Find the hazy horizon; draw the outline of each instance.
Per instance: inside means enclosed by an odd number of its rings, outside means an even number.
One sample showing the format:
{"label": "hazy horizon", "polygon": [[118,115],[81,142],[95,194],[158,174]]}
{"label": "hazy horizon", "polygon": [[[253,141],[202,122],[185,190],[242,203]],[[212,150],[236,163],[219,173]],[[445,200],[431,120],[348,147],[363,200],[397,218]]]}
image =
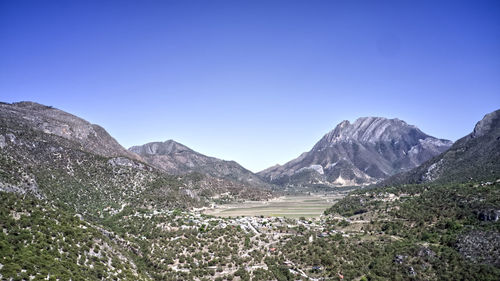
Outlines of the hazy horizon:
{"label": "hazy horizon", "polygon": [[1,1],[0,10],[0,101],[11,102],[26,100],[53,106],[102,126],[124,147],[172,139],[206,155],[237,162],[253,172],[286,162],[309,150],[325,134],[343,120],[353,121],[359,117],[376,116],[401,119],[432,136],[455,141],[471,132],[474,126],[485,114],[500,108],[500,1],[490,1],[233,1]]}

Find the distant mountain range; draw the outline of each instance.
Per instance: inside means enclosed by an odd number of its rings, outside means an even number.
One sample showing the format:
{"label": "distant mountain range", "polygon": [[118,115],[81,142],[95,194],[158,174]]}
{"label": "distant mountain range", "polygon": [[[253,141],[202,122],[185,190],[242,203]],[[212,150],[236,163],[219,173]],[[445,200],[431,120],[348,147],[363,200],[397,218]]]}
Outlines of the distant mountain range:
{"label": "distant mountain range", "polygon": [[278,165],[257,173],[270,182],[282,186],[297,187],[314,185],[341,186],[365,185],[377,182],[390,176],[414,168],[433,157],[447,150],[453,143],[448,140],[438,139],[424,133],[416,127],[408,124],[402,120],[377,117],[366,117],[357,119],[354,123],[343,121],[327,134],[308,152],[304,153],[297,158],[281,166]]}
{"label": "distant mountain range", "polygon": [[[118,188],[119,182],[129,178],[135,188],[145,188],[156,179],[175,176],[182,178],[180,185],[186,187],[183,193],[195,201],[215,195],[230,191],[235,194],[259,198],[264,190],[274,187],[293,187],[300,188],[310,186],[343,186],[366,185],[376,183],[392,184],[491,178],[498,176],[499,143],[498,111],[489,114],[477,124],[474,132],[454,143],[427,135],[417,128],[401,120],[376,117],[362,117],[352,123],[343,121],[316,143],[312,149],[282,166],[278,165],[255,174],[233,161],[227,161],[204,155],[172,140],[150,143],[125,149],[101,127],[61,110],[31,102],[21,102],[13,104],[0,103],[0,147],[3,151],[0,178],[0,190],[23,191],[45,196],[66,190],[61,186],[65,181],[67,186],[77,185],[92,190],[107,185],[110,189]],[[93,174],[101,178],[100,184],[91,180]],[[121,174],[116,172],[117,165],[128,171]],[[53,177],[58,173],[64,176]]]}
{"label": "distant mountain range", "polygon": [[437,183],[456,182],[465,182],[469,181],[474,182],[500,179],[500,109],[484,116],[484,118],[475,125],[474,129],[471,133],[455,142],[450,149],[426,162],[420,166],[408,172],[396,175],[388,179],[381,183],[383,185],[392,185],[433,182]]}
{"label": "distant mountain range", "polygon": [[179,143],[172,140],[168,140],[164,142],[153,142],[142,145],[129,148],[129,151],[139,154],[145,162],[170,174],[186,174],[196,172],[212,176],[218,178],[222,178],[242,183],[251,186],[259,186],[261,187],[269,185],[266,182],[234,161],[227,161],[203,155]]}

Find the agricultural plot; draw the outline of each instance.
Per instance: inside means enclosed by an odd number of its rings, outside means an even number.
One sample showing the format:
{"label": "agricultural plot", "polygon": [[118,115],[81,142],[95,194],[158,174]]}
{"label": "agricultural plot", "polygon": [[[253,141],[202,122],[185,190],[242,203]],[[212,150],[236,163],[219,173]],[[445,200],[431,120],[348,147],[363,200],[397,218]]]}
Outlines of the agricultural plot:
{"label": "agricultural plot", "polygon": [[325,210],[333,205],[337,201],[344,197],[346,195],[339,193],[324,195],[311,195],[285,196],[266,201],[249,201],[241,203],[219,205],[204,211],[205,214],[225,217],[248,216],[263,216],[286,217],[298,218],[301,217],[319,217]]}

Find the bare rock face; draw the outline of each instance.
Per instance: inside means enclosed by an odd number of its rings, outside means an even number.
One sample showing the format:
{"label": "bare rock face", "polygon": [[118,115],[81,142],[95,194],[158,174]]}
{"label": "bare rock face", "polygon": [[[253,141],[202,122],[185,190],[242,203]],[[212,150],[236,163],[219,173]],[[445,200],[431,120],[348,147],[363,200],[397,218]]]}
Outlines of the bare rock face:
{"label": "bare rock face", "polygon": [[[32,102],[19,102],[11,104],[0,103],[0,118],[9,121],[16,122],[16,126],[20,126],[45,133],[62,137],[80,144],[82,150],[92,153],[107,157],[111,157],[122,156],[138,160],[141,160],[137,155],[128,151],[124,148],[101,127],[90,123],[78,117],[58,109]],[[2,140],[0,140],[0,147],[2,144]]]}
{"label": "bare rock face", "polygon": [[181,175],[195,172],[214,177],[231,180],[251,186],[255,186],[264,187],[268,185],[267,183],[251,172],[247,170],[237,163],[233,161],[227,161],[204,155],[197,152],[179,143],[172,140],[168,140],[164,142],[155,142],[149,143],[139,146],[134,146],[128,149],[139,155],[149,164],[170,174],[177,174]]}
{"label": "bare rock face", "polygon": [[258,173],[259,175],[276,184],[288,186],[326,185],[333,186],[363,185],[377,182],[394,174],[409,170],[415,167],[446,150],[452,145],[451,141],[435,138],[427,135],[414,126],[410,125],[399,119],[390,119],[378,117],[366,117],[357,119],[354,123],[343,121],[327,134],[309,151],[282,166],[275,166]]}
{"label": "bare rock face", "polygon": [[386,185],[409,184],[414,183],[433,182],[440,183],[453,182],[484,181],[500,179],[500,109],[483,116],[485,117],[475,125],[473,132],[455,142],[451,148],[444,153],[426,162],[420,166],[410,171],[397,175],[386,180],[380,184]]}

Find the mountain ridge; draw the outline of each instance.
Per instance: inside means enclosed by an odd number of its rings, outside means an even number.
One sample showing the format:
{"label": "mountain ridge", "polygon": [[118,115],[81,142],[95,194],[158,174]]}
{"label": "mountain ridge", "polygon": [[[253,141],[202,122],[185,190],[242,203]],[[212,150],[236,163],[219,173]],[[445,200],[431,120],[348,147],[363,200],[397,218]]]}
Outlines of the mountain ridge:
{"label": "mountain ridge", "polygon": [[89,122],[79,117],[56,108],[29,101],[23,101],[10,104],[6,103],[0,103],[0,118],[5,119],[16,119],[19,126],[27,127],[45,133],[59,136],[80,144],[82,150],[107,157],[111,157],[122,156],[137,160],[141,160],[139,156],[128,151],[119,144],[105,129],[98,125]]}

